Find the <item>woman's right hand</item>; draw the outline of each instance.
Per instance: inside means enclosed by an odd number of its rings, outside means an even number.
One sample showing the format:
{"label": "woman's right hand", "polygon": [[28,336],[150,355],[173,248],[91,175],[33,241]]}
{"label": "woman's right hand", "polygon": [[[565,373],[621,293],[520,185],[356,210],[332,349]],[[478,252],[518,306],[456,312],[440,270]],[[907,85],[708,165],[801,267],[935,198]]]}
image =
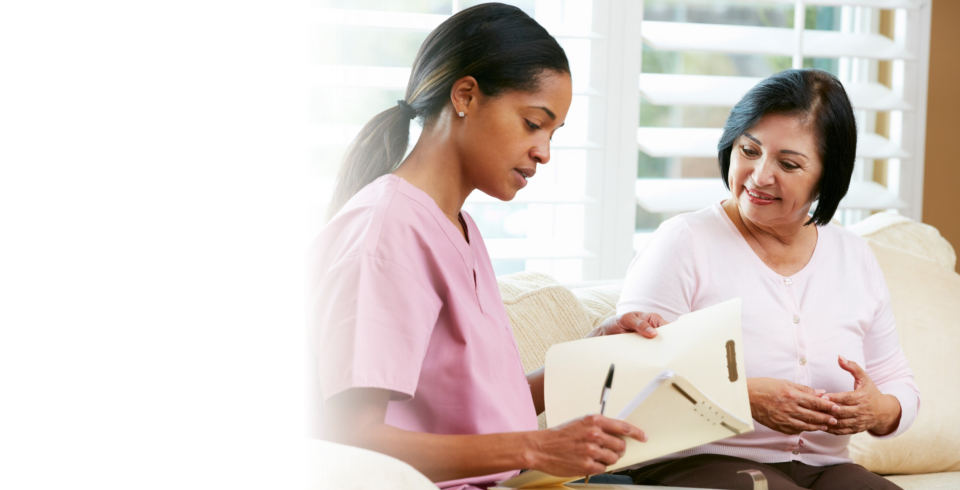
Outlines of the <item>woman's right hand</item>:
{"label": "woman's right hand", "polygon": [[646,338],[654,338],[657,334],[656,328],[669,324],[659,314],[634,311],[618,315],[614,315],[608,318],[598,327],[588,333],[587,338],[592,337],[608,335],[614,335],[632,332],[637,333]]}
{"label": "woman's right hand", "polygon": [[638,428],[624,421],[612,419],[598,414],[593,414],[569,422],[555,428],[537,432],[537,438],[529,467],[556,476],[575,476],[599,474],[605,472],[607,466],[614,464],[623,456],[626,446],[625,436],[646,443],[646,435]]}
{"label": "woman's right hand", "polygon": [[838,422],[830,413],[836,404],[821,397],[825,390],[815,390],[809,387],[780,379],[768,378],[748,378],[747,382],[752,416],[760,424],[779,432],[792,435],[807,431],[826,431],[829,425],[834,425]]}

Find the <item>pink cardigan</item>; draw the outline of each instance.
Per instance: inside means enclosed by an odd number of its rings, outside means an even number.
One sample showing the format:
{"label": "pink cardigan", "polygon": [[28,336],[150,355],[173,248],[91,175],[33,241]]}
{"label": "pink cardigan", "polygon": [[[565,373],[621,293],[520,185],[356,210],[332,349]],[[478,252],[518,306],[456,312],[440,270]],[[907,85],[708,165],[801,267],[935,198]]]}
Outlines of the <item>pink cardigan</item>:
{"label": "pink cardigan", "polygon": [[[761,262],[718,203],[701,211],[680,215],[664,222],[630,265],[617,309],[619,314],[631,311],[656,312],[671,322],[681,315],[737,297],[742,299],[742,328],[747,377],[769,377],[783,379],[833,393],[853,390],[853,376],[838,366],[838,354],[863,366],[881,392],[895,396],[900,402],[902,413],[898,430],[884,438],[893,437],[909,429],[919,411],[920,394],[898,340],[888,290],[881,270],[867,243],[854,233],[832,224],[819,228],[818,242],[808,265],[791,277],[780,276]],[[648,463],[705,453],[722,454],[767,463],[794,461],[820,466],[850,462],[847,447],[850,436],[838,436],[819,431],[790,435],[777,432],[755,422],[756,431],[674,454]]]}

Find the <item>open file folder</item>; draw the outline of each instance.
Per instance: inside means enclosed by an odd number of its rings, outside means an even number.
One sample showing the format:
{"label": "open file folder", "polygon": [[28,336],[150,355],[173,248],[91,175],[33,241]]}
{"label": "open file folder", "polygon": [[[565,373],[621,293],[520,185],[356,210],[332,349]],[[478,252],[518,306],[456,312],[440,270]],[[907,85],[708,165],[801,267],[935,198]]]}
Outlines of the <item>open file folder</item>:
{"label": "open file folder", "polygon": [[[547,427],[555,427],[575,418],[598,412],[601,390],[611,362],[616,364],[616,374],[606,407],[606,415],[626,420],[644,430],[649,439],[645,444],[628,438],[625,455],[606,471],[615,471],[679,451],[753,430],[744,366],[740,326],[740,299],[738,298],[682,316],[675,322],[660,328],[657,338],[649,339],[633,334],[592,338],[554,345],[547,353],[545,387]],[[583,477],[556,477],[535,471],[528,471],[499,485],[510,488],[536,488],[566,483]]]}

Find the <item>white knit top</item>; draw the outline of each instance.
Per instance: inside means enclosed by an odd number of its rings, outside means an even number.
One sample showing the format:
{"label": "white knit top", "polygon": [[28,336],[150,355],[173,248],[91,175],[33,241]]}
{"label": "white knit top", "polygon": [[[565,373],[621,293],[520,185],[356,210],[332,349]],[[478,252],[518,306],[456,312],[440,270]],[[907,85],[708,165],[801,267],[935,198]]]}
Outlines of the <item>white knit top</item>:
{"label": "white knit top", "polygon": [[[895,436],[907,430],[914,421],[920,405],[919,391],[898,341],[888,290],[881,269],[865,240],[853,233],[833,224],[818,228],[818,242],[809,263],[795,275],[785,278],[766,266],[750,247],[719,203],[700,211],[681,215],[665,221],[630,265],[617,309],[618,314],[634,311],[654,312],[673,322],[678,316],[737,297],[742,298],[742,326],[746,376],[784,379],[832,393],[851,391],[855,379],[838,365],[838,354],[862,366],[882,393],[895,395],[903,411],[898,429],[884,438]],[[850,436],[838,436],[818,431],[789,436],[755,423],[755,431],[644,463],[705,453],[722,454],[768,463],[795,461],[817,466],[850,462],[847,447]]]}

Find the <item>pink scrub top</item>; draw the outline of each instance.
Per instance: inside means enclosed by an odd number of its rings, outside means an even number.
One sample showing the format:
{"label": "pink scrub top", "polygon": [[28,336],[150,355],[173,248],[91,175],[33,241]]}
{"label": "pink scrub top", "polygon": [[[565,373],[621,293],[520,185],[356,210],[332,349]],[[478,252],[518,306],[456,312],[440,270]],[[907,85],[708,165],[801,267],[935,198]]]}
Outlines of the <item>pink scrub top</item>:
{"label": "pink scrub top", "polygon": [[[372,182],[351,198],[321,232],[309,249],[308,291],[309,301],[311,420],[315,437],[322,437],[319,421],[322,402],[351,387],[383,388],[392,392],[385,423],[405,430],[438,434],[481,434],[538,430],[537,418],[516,343],[501,298],[492,266],[478,229],[468,213],[460,213],[468,231],[469,244],[428,194],[390,173]],[[517,474],[513,471],[437,484],[440,488],[460,490],[484,487]]]}

